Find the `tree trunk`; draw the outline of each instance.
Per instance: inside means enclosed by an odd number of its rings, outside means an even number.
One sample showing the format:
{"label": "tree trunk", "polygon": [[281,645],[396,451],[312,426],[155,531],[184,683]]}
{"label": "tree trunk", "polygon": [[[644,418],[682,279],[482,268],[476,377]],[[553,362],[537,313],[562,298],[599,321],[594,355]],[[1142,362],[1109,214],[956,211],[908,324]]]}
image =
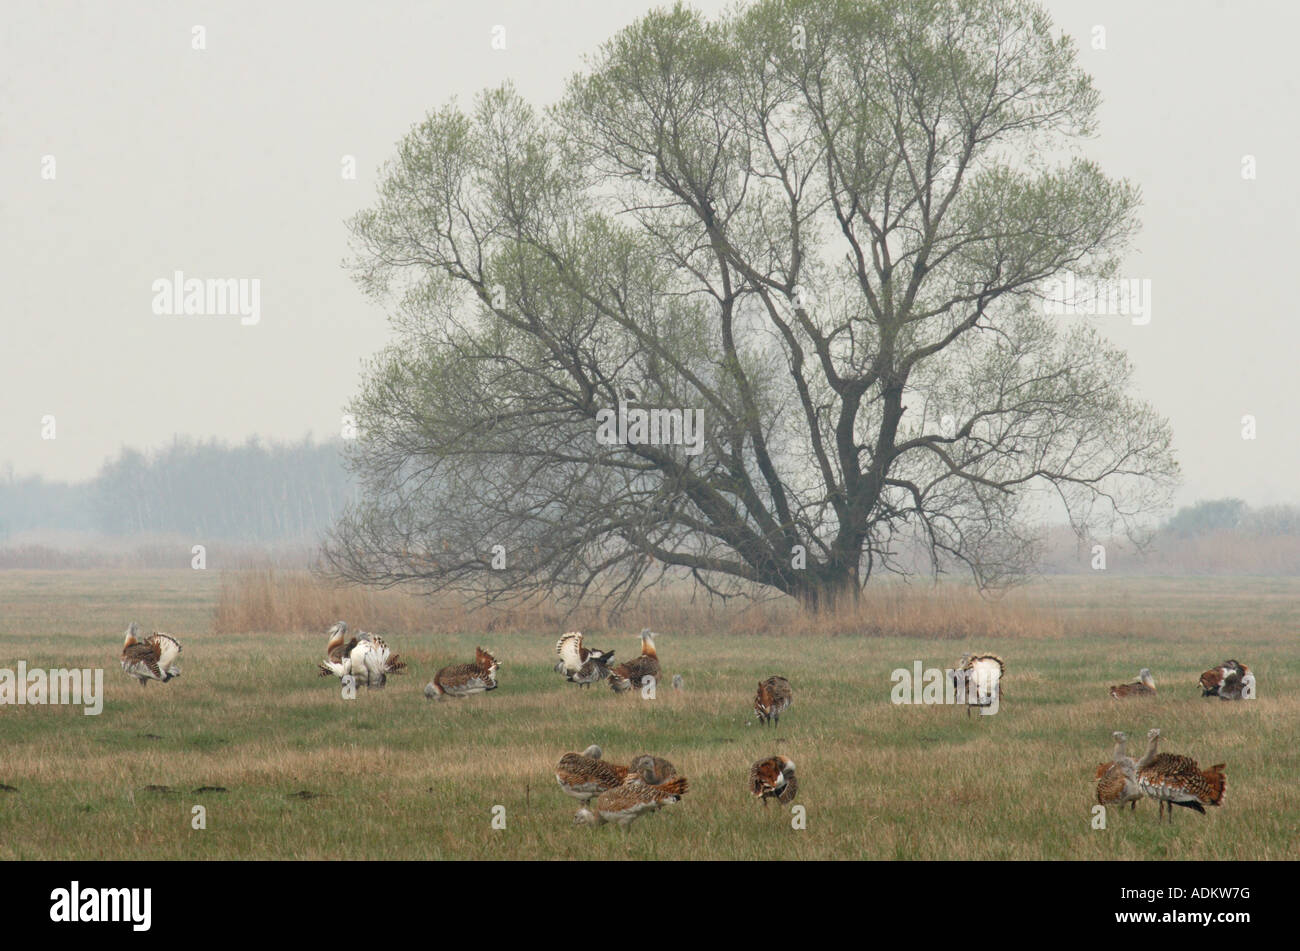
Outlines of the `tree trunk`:
{"label": "tree trunk", "polygon": [[856,572],[852,565],[829,566],[808,578],[805,583],[792,592],[803,608],[808,611],[830,613],[842,608],[857,605],[862,590]]}

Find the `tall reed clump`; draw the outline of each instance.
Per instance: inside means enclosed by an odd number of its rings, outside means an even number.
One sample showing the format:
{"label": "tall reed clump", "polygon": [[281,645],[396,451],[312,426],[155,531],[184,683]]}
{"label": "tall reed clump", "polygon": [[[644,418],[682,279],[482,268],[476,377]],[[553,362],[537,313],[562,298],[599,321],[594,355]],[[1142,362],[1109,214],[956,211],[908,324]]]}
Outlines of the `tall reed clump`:
{"label": "tall reed clump", "polygon": [[259,568],[224,574],[213,621],[216,634],[271,631],[320,632],[340,618],[360,629],[407,634],[435,631],[454,633],[555,633],[577,629],[595,635],[648,628],[677,635],[726,633],[732,635],[908,637],[955,640],[985,637],[1037,638],[1062,636],[1062,621],[1050,608],[1014,594],[991,600],[967,585],[914,586],[885,581],[864,591],[859,602],[829,611],[807,612],[788,597],[749,601],[711,602],[682,587],[655,588],[615,615],[596,602],[574,609],[553,598],[538,597],[508,604],[489,604],[455,593],[426,594],[407,588],[378,589],[334,584],[308,572]]}

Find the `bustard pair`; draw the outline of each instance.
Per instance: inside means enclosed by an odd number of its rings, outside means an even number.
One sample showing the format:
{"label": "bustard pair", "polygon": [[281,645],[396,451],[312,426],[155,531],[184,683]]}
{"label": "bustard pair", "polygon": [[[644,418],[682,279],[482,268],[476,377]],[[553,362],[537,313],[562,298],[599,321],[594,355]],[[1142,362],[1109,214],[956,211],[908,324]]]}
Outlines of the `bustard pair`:
{"label": "bustard pair", "polygon": [[1226,794],[1225,764],[1217,764],[1204,771],[1191,757],[1157,752],[1161,733],[1158,728],[1148,731],[1148,747],[1143,757],[1135,762],[1125,755],[1126,735],[1120,731],[1111,735],[1117,740],[1112,763],[1099,766],[1097,770],[1097,802],[1103,805],[1131,803],[1134,809],[1137,800],[1143,796],[1157,800],[1161,804],[1158,819],[1162,819],[1167,809],[1171,822],[1174,806],[1189,808],[1204,815],[1206,806],[1220,806]]}
{"label": "bustard pair", "polygon": [[564,793],[584,803],[574,818],[574,824],[591,825],[614,823],[626,828],[639,817],[679,801],[690,788],[686,778],[677,774],[676,768],[667,760],[648,754],[635,757],[628,767],[604,761],[599,745],[591,745],[581,753],[566,753],[556,766],[556,780]]}

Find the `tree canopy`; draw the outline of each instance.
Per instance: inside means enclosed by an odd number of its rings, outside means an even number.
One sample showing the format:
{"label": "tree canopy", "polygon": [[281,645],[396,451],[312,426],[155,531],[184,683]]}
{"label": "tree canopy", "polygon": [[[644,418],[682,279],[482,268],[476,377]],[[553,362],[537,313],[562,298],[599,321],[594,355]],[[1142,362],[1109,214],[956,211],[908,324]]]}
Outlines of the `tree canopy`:
{"label": "tree canopy", "polygon": [[[852,596],[878,571],[907,571],[918,546],[933,571],[964,568],[983,586],[1012,582],[1035,563],[1035,525],[1047,494],[1080,531],[1133,527],[1165,498],[1177,474],[1167,422],[1131,393],[1131,364],[1091,326],[1045,315],[1041,287],[1056,274],[1112,277],[1138,226],[1139,191],[1078,154],[1077,143],[1095,132],[1099,93],[1038,4],[1014,0],[761,0],[710,20],[684,5],[649,13],[611,38],[571,80],[561,101],[538,109],[509,84],[481,93],[469,111],[448,103],[414,126],[384,169],[377,203],[352,220],[359,283],[391,310],[398,341],[373,359],[354,407],[362,432],[350,455],[365,498],[340,521],[326,552],[334,572],[356,581],[473,589],[496,595],[543,591],[625,598],[665,573],[685,573],[714,593],[759,586],[780,590],[815,608]],[[704,424],[701,445],[598,438],[598,419],[641,410],[696,412]]]}

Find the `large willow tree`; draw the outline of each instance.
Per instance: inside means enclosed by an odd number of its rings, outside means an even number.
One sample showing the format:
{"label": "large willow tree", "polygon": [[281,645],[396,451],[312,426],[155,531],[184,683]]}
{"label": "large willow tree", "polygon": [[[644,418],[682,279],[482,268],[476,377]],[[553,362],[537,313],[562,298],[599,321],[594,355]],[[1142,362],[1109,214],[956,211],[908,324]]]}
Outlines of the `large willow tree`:
{"label": "large willow tree", "polygon": [[[361,434],[350,457],[367,499],[339,523],[326,551],[333,571],[352,580],[519,593],[540,591],[625,597],[666,572],[687,573],[714,592],[767,586],[819,607],[856,595],[873,571],[917,568],[967,568],[983,586],[1009,582],[1033,564],[1044,496],[1080,530],[1135,526],[1176,477],[1167,422],[1130,395],[1131,365],[1090,327],[1044,315],[1042,287],[1067,271],[1090,279],[1112,275],[1137,225],[1138,192],[1077,155],[1077,141],[1094,133],[1099,94],[1038,5],[1010,0],[766,0],[710,22],[685,6],[649,14],[609,40],[551,108],[535,109],[511,85],[482,93],[470,113],[449,104],[413,128],[384,170],[378,204],[353,219],[359,281],[392,312],[398,342],[375,358],[354,408]],[[705,434],[701,446],[597,439],[602,410],[701,410]]]}

